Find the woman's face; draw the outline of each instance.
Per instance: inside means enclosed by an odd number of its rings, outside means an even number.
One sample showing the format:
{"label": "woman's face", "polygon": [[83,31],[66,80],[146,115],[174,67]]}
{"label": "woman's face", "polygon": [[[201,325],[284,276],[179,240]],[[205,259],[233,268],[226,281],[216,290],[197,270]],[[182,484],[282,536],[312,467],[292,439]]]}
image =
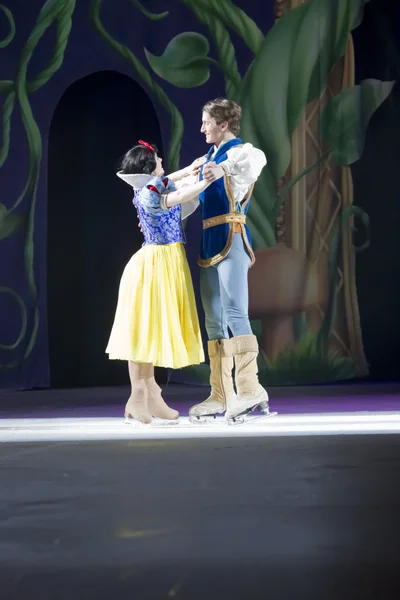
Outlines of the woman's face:
{"label": "woman's face", "polygon": [[156,154],[155,156],[157,164],[155,169],[152,173],[152,175],[156,177],[160,177],[164,174],[164,170],[162,164],[162,158],[160,157]]}

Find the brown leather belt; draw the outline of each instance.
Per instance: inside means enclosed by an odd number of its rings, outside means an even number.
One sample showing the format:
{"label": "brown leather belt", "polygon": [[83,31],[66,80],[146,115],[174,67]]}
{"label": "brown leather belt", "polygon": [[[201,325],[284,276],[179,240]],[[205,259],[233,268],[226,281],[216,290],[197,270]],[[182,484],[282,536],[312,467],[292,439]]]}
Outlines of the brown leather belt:
{"label": "brown leather belt", "polygon": [[212,217],[203,221],[203,229],[205,229],[219,225],[223,224],[232,223],[234,224],[234,233],[241,233],[241,226],[246,223],[246,215],[235,213],[227,213],[229,214],[219,215],[215,217]]}

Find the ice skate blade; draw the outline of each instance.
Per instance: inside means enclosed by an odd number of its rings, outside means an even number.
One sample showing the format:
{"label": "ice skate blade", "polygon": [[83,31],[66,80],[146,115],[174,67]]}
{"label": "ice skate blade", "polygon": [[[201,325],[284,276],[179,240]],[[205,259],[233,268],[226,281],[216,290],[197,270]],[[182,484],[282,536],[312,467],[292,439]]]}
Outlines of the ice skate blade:
{"label": "ice skate blade", "polygon": [[[228,424],[233,425],[243,424],[247,422],[253,422],[260,419],[268,418],[274,416],[278,414],[276,411],[270,412],[269,407],[269,403],[266,401],[264,401],[259,404],[252,407],[246,409],[233,417],[226,417]],[[256,411],[262,414],[256,415],[252,414]]]}
{"label": "ice skate blade", "polygon": [[211,424],[215,423],[217,418],[217,414],[212,414],[214,415],[189,415],[189,421],[191,424],[198,425],[204,425]]}
{"label": "ice skate blade", "polygon": [[174,427],[178,425],[179,425],[180,421],[179,416],[178,418],[173,420],[163,419],[156,417],[155,416],[151,425],[153,427]]}
{"label": "ice skate blade", "polygon": [[133,427],[142,428],[149,428],[151,425],[151,423],[149,424],[142,423],[142,422],[136,419],[134,419],[130,417],[124,417],[123,424],[126,425]]}
{"label": "ice skate blade", "polygon": [[278,414],[277,411],[270,411],[268,402],[262,402],[256,409],[256,410],[264,414],[261,416],[270,417],[275,416]]}
{"label": "ice skate blade", "polygon": [[277,412],[272,412],[257,414],[252,414],[252,410],[247,413],[236,417],[226,419],[229,426],[237,426],[255,424],[266,419],[277,415]]}
{"label": "ice skate blade", "polygon": [[227,424],[230,426],[236,427],[239,426],[244,425],[246,421],[244,417],[243,416],[239,416],[237,417],[226,419]]}
{"label": "ice skate blade", "polygon": [[135,419],[129,418],[125,418],[123,422],[124,425],[128,425],[132,427],[142,428],[167,427],[174,427],[180,424],[180,418],[172,420],[162,419],[155,417],[151,423],[145,424]]}

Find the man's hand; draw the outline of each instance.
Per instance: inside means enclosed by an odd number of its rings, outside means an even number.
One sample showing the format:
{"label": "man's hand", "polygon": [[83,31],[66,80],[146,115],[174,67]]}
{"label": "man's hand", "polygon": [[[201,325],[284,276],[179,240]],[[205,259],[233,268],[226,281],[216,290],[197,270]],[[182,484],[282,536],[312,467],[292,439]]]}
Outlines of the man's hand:
{"label": "man's hand", "polygon": [[217,165],[213,162],[208,162],[205,166],[203,170],[203,179],[208,182],[212,182],[224,176],[225,172],[222,167]]}
{"label": "man's hand", "polygon": [[195,159],[189,167],[189,174],[192,175],[196,175],[200,172],[200,167],[205,163],[206,159],[206,155],[202,156],[202,157]]}

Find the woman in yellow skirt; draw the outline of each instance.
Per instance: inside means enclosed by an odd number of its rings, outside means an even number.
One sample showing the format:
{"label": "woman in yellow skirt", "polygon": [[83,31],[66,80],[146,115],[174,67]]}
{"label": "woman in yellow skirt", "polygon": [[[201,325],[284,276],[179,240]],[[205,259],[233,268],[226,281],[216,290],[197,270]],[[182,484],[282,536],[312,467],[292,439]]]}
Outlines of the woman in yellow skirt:
{"label": "woman in yellow skirt", "polygon": [[115,319],[106,351],[111,359],[127,360],[132,390],[125,409],[125,417],[133,424],[150,424],[154,417],[171,424],[178,423],[179,414],[165,403],[154,377],[154,365],[174,369],[204,362],[204,355],[192,281],[184,247],[184,237],[181,221],[197,207],[199,194],[214,180],[212,170],[207,181],[188,182],[188,176],[194,176],[204,160],[199,159],[186,168],[165,178],[161,158],[157,156],[157,148],[141,141],[124,155],[118,176],[131,185],[135,191],[133,202],[137,210],[144,238],[144,245],[128,262],[121,278]]}

